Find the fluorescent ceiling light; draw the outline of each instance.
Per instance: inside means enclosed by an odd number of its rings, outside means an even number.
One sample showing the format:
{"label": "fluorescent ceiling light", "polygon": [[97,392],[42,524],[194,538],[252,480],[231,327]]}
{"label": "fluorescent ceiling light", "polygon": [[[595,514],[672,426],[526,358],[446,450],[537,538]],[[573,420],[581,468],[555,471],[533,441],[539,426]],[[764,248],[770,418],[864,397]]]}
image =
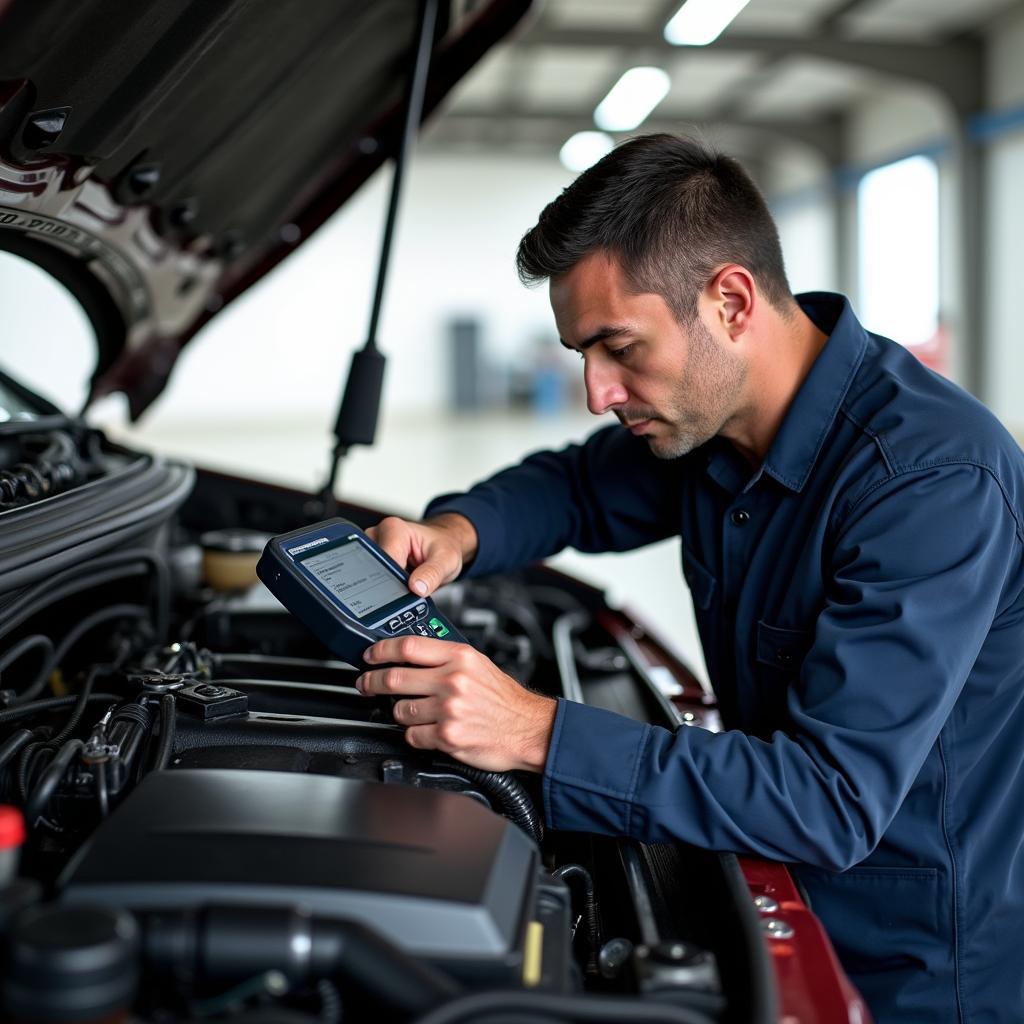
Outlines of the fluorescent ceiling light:
{"label": "fluorescent ceiling light", "polygon": [[670,78],[664,70],[654,67],[636,67],[624,73],[595,110],[594,120],[598,127],[608,131],[630,131],[639,126],[664,97],[670,88]]}
{"label": "fluorescent ceiling light", "polygon": [[573,135],[564,143],[559,154],[561,162],[568,170],[582,173],[614,148],[614,141],[610,136],[602,132],[592,131],[583,131]]}
{"label": "fluorescent ceiling light", "polygon": [[714,41],[722,32],[748,4],[750,0],[686,0],[678,11],[665,26],[664,37],[670,43],[676,45],[706,45]]}

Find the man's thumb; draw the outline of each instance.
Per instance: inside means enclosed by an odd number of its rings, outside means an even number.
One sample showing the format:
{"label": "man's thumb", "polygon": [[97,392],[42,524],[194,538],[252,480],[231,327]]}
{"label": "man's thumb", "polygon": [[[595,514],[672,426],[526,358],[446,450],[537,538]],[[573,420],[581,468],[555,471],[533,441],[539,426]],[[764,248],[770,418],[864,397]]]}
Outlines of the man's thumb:
{"label": "man's thumb", "polygon": [[439,587],[443,581],[443,574],[433,562],[427,561],[418,566],[410,575],[410,586],[413,591],[422,596],[427,596]]}

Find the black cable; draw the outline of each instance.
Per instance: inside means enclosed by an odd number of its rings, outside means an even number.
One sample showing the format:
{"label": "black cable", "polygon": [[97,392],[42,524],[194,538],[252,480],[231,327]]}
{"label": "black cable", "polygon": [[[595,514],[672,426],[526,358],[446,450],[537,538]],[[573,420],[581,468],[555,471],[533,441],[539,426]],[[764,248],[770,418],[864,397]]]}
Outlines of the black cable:
{"label": "black cable", "polygon": [[76,566],[74,573],[63,572],[40,584],[15,593],[4,604],[0,616],[0,636],[4,635],[38,613],[68,598],[87,590],[96,589],[131,576],[141,575],[144,570],[139,564],[126,569],[117,569],[98,572],[86,572],[91,566]]}
{"label": "black cable", "polygon": [[170,693],[161,695],[159,703],[159,740],[151,771],[160,771],[166,769],[173,751],[176,715],[175,711],[176,703],[174,695]]}
{"label": "black cable", "polygon": [[22,728],[11,734],[0,746],[0,769],[4,768],[21,750],[33,737],[32,731]]}
{"label": "black cable", "polygon": [[415,59],[406,100],[406,110],[399,151],[395,159],[395,167],[379,261],[378,270],[368,332],[367,348],[375,348],[377,330],[383,303],[383,297],[404,173],[421,120],[438,6],[437,0],[422,0]]}
{"label": "black cable", "polygon": [[[69,696],[50,698],[35,701],[0,712],[0,724],[68,706],[74,703],[79,699],[79,695],[69,695]],[[102,701],[112,702],[124,699],[113,693],[90,694],[87,703]]]}
{"label": "black cable", "polygon": [[511,774],[486,771],[460,763],[451,764],[435,762],[434,766],[475,783],[490,797],[494,798],[499,804],[503,813],[540,845],[544,836],[543,823],[529,795],[521,783]]}
{"label": "black cable", "polygon": [[23,805],[27,802],[29,794],[33,786],[32,780],[37,760],[46,759],[47,763],[52,760],[53,751],[48,748],[45,742],[38,741],[27,744],[22,751],[18,764],[16,784],[18,794]]}
{"label": "black cable", "polygon": [[[371,444],[375,434],[383,380],[385,358],[377,347],[376,340],[404,174],[421,121],[439,4],[437,0],[421,0],[415,47],[415,59],[406,97],[404,122],[394,170],[379,259],[366,342],[362,350],[354,354],[334,430],[336,442],[332,452],[327,480],[321,492],[324,511],[331,515],[334,510],[334,491],[341,461],[354,443]],[[366,394],[368,388],[376,394]]]}
{"label": "black cable", "polygon": [[141,605],[120,604],[100,609],[77,623],[64,637],[51,656],[45,668],[45,674],[15,700],[17,706],[34,699],[43,688],[52,671],[61,664],[72,647],[87,633],[97,626],[116,618],[140,618],[148,615],[148,609]]}
{"label": "black cable", "polygon": [[34,827],[43,814],[72,761],[84,747],[82,739],[73,739],[65,742],[45,770],[38,783],[26,801],[24,812],[27,827]]}
{"label": "black cable", "polygon": [[76,696],[76,700],[70,717],[61,730],[48,744],[52,748],[57,748],[66,742],[78,725],[85,711],[96,679],[101,673],[108,674],[111,670],[109,666],[93,665],[86,675],[81,691]]}
{"label": "black cable", "polygon": [[33,634],[22,639],[11,647],[0,656],[0,675],[11,665],[25,654],[40,647],[43,651],[43,668],[47,665],[54,652],[54,646],[50,638],[42,634]]}
{"label": "black cable", "polygon": [[319,1019],[324,1024],[341,1024],[342,1018],[342,1002],[337,987],[331,982],[326,979],[322,979],[317,982],[316,987],[321,1003]]}
{"label": "black cable", "polygon": [[626,998],[607,995],[573,996],[517,990],[492,990],[459,997],[416,1019],[415,1024],[458,1024],[464,1022],[483,1024],[489,1019],[515,1019],[518,1014],[524,1020],[543,1020],[544,1016],[585,1024],[621,1024],[627,1020],[631,1024],[713,1024],[712,1019],[705,1014],[693,1009],[648,1001],[641,998]]}
{"label": "black cable", "polygon": [[590,872],[580,864],[566,864],[553,871],[553,876],[569,883],[578,882],[584,896],[584,917],[586,921],[589,947],[586,970],[588,974],[595,975],[599,974],[598,955],[600,947],[600,940],[594,883]]}
{"label": "black cable", "polygon": [[[25,637],[12,646],[7,648],[0,657],[0,674],[4,673],[18,658],[32,650],[41,649],[43,653],[42,662],[36,676],[26,688],[25,693],[32,691],[38,693],[46,684],[46,680],[49,675],[49,667],[52,663],[53,657],[53,641],[41,633],[35,633],[31,636]],[[25,699],[20,694],[16,699]]]}
{"label": "black cable", "polygon": [[0,438],[19,436],[29,434],[42,434],[54,430],[79,429],[83,427],[83,422],[60,415],[38,417],[32,420],[10,420],[0,424]]}

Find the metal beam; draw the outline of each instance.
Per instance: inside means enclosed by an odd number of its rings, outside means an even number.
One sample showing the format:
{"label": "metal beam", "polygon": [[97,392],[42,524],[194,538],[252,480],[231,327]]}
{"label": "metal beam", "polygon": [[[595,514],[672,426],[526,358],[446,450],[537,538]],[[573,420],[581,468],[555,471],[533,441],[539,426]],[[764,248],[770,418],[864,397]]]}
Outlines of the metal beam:
{"label": "metal beam", "polygon": [[[708,51],[751,52],[775,56],[810,56],[915,81],[935,88],[945,96],[960,115],[973,114],[983,106],[983,42],[971,36],[944,42],[871,42],[845,39],[835,35],[818,33],[804,36],[782,36],[727,32],[708,47]],[[629,49],[663,58],[684,56],[688,48],[675,46],[646,30],[605,30],[538,26],[516,42],[517,48],[525,50],[540,47]]]}
{"label": "metal beam", "polygon": [[954,333],[962,354],[961,365],[964,386],[983,402],[989,397],[986,393],[990,381],[987,346],[988,337],[984,301],[985,263],[988,250],[986,197],[983,181],[983,156],[980,145],[971,137],[966,125],[961,123],[957,129],[955,141],[958,231],[960,294],[959,320]]}
{"label": "metal beam", "polygon": [[844,18],[858,9],[867,5],[871,0],[845,0],[819,21],[817,28],[820,31],[830,32],[838,27]]}
{"label": "metal beam", "polygon": [[[492,125],[499,129],[499,136],[513,135],[519,125],[533,138],[560,143],[577,131],[593,128],[592,110],[566,107],[532,111],[517,103],[505,103],[498,105],[482,105],[478,108],[462,106],[438,119],[430,133],[432,139],[442,137],[446,125],[465,132]],[[832,167],[838,166],[843,160],[843,136],[841,121],[837,116],[809,120],[749,119],[736,116],[720,117],[704,117],[693,121],[683,118],[671,119],[661,115],[648,120],[642,126],[642,133],[664,132],[677,133],[691,128],[723,127],[740,130],[759,140],[770,137],[795,143],[812,149]]]}

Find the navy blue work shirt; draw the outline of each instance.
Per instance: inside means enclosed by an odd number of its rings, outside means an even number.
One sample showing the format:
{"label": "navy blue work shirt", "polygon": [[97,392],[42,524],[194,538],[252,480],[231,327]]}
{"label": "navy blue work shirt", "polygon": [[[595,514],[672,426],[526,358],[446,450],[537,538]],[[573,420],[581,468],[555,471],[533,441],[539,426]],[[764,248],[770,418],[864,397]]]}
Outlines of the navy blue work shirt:
{"label": "navy blue work shirt", "polygon": [[983,406],[890,341],[865,331],[841,296],[814,293],[798,297],[802,307],[829,339],[796,396],[762,465],[755,470],[719,437],[676,460],[657,460],[643,441],[617,425],[597,431],[582,445],[537,454],[460,495],[436,500],[427,512],[456,511],[470,518],[480,538],[474,576],[522,566],[570,546],[586,552],[627,550],[678,534],[709,672],[728,731],[661,728],[560,700],[543,782],[547,821],[552,827],[672,841],[792,862],[846,969],[880,1021],[1024,1021],[1024,458],[1018,445]]}

